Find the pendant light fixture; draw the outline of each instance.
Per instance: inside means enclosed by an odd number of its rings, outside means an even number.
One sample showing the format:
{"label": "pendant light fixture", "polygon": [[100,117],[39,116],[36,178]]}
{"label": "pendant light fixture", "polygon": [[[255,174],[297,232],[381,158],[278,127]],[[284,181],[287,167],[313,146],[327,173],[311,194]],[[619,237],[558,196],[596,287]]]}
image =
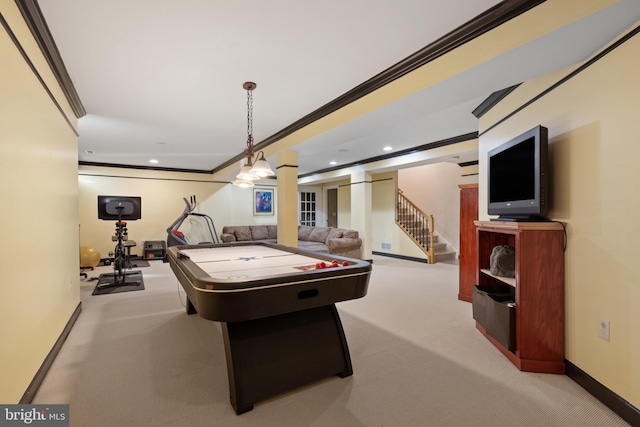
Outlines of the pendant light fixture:
{"label": "pendant light fixture", "polygon": [[246,162],[244,166],[242,167],[233,184],[242,188],[253,187],[254,185],[253,181],[270,176],[275,175],[265,158],[262,150],[256,153],[254,160],[253,131],[253,119],[252,115],[253,111],[252,92],[258,86],[253,82],[244,82],[243,87],[247,92],[247,147],[244,151]]}

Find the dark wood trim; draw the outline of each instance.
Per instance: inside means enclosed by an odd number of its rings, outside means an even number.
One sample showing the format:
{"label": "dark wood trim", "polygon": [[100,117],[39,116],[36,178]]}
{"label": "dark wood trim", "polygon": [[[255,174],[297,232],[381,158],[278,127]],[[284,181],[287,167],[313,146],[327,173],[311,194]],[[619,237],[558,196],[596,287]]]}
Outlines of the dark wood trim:
{"label": "dark wood trim", "polygon": [[77,306],[66,325],[59,337],[39,368],[27,389],[19,401],[20,404],[30,404],[38,390],[61,348],[78,318],[82,310],[82,305],[80,301]]}
{"label": "dark wood trim", "polygon": [[588,61],[566,76],[537,95],[532,98],[524,104],[512,111],[504,117],[483,131],[480,135],[481,136],[498,126],[513,116],[560,86],[587,69],[601,59],[635,36],[640,32],[640,26],[637,26],[632,30],[621,38]]}
{"label": "dark wood trim", "polygon": [[372,255],[376,255],[388,257],[405,260],[424,263],[427,263],[428,260],[426,258],[424,259],[420,258],[401,255],[389,253],[382,252],[372,251]]}
{"label": "dark wood trim", "polygon": [[582,387],[597,399],[622,418],[632,426],[640,426],[640,410],[624,399],[612,391],[575,365],[569,361],[565,359],[566,371],[566,375]]}
{"label": "dark wood trim", "polygon": [[387,154],[373,157],[329,168],[327,168],[299,175],[299,178],[302,178],[314,175],[366,164],[420,152],[471,140],[479,138],[477,132],[470,133],[434,142]]}
{"label": "dark wood trim", "polygon": [[33,36],[36,41],[77,118],[83,117],[86,112],[72,82],[45,20],[39,7],[37,0],[14,0],[19,9]]}
{"label": "dark wood trim", "polygon": [[479,184],[477,183],[472,183],[468,184],[460,184],[457,186],[461,189],[475,188],[479,188]]}
{"label": "dark wood trim", "polygon": [[77,131],[67,116],[55,97],[52,93],[49,88],[22,46],[2,14],[0,12],[0,23],[7,33],[22,56],[24,60],[32,71],[34,75],[38,80],[47,94],[76,136],[79,136]]}
{"label": "dark wood trim", "polygon": [[85,173],[79,172],[78,176],[98,177],[115,178],[129,179],[146,180],[169,181],[190,182],[206,183],[219,184],[230,184],[233,183],[229,181],[207,180],[184,179],[170,178],[163,178],[147,177],[125,176],[105,174],[101,174]]}
{"label": "dark wood trim", "polygon": [[478,119],[488,111],[505,97],[519,86],[521,84],[517,84],[507,88],[497,91],[493,93],[488,97],[477,107],[471,113]]}
{"label": "dark wood trim", "polygon": [[389,181],[391,181],[395,179],[393,178],[384,178],[382,179],[376,179],[371,181],[372,184],[380,182]]}
{"label": "dark wood trim", "polygon": [[478,159],[473,161],[463,162],[457,164],[461,167],[464,167],[478,165],[479,163]]}
{"label": "dark wood trim", "polygon": [[117,164],[94,162],[80,161],[77,163],[81,166],[95,166],[99,167],[120,168],[128,169],[149,170],[157,171],[176,172],[188,173],[207,174],[211,174],[211,172],[206,170],[191,169],[169,168],[164,167],[144,166],[135,165]]}
{"label": "dark wood trim", "polygon": [[380,179],[369,181],[364,181],[352,183],[338,185],[338,187],[350,187],[355,184],[362,183],[369,183],[374,184],[379,182],[390,181],[394,179],[395,178],[382,178],[384,179]]}
{"label": "dark wood trim", "polygon": [[[393,178],[386,178],[382,179],[375,179],[369,182],[372,184],[385,181],[393,181]],[[360,184],[357,182],[351,182],[347,184],[341,184],[337,186],[341,188],[347,187],[351,187],[354,184]],[[365,181],[360,181],[363,182]]]}
{"label": "dark wood trim", "polygon": [[[396,80],[497,27],[546,1],[547,0],[505,0],[479,15],[413,54],[333,100],[278,132],[255,145],[255,150],[259,151],[272,144],[355,101]],[[244,158],[244,154],[239,154],[231,159],[215,168],[211,172],[216,173]]]}

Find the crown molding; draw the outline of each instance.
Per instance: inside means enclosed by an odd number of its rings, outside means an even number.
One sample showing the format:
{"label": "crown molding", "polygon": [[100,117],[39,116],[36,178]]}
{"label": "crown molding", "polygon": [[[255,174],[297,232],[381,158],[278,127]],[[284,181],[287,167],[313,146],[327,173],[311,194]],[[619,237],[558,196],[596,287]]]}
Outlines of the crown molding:
{"label": "crown molding", "polygon": [[[256,144],[254,150],[258,151],[286,137],[316,121],[332,113],[417,69],[514,18],[545,2],[547,0],[505,0],[491,8],[392,66],[300,119],[273,135]],[[239,154],[210,171],[216,173],[244,159],[244,154]]]}
{"label": "crown molding", "polygon": [[83,105],[67,71],[63,61],[43,16],[37,0],[14,0],[32,34],[43,54],[72,109],[76,117],[80,118],[87,115]]}

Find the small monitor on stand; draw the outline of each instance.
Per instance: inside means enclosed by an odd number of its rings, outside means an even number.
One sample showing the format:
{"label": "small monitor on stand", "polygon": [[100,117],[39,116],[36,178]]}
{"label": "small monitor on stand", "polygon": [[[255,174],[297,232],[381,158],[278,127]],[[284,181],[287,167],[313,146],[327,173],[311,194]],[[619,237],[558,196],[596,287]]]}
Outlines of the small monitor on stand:
{"label": "small monitor on stand", "polygon": [[98,218],[102,220],[125,220],[132,221],[141,219],[141,197],[108,196],[98,196]]}

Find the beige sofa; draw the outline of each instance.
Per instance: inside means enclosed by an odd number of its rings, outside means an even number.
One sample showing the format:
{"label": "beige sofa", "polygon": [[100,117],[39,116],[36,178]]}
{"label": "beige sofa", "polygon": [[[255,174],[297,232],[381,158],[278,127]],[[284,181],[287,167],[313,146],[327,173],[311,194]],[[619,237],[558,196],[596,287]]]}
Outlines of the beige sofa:
{"label": "beige sofa", "polygon": [[[300,249],[331,254],[353,258],[360,258],[362,243],[357,231],[328,227],[322,227],[306,226],[300,225],[298,228],[298,246]],[[277,225],[252,225],[250,226],[224,226],[220,237],[222,242],[249,241],[264,241],[277,243]]]}

